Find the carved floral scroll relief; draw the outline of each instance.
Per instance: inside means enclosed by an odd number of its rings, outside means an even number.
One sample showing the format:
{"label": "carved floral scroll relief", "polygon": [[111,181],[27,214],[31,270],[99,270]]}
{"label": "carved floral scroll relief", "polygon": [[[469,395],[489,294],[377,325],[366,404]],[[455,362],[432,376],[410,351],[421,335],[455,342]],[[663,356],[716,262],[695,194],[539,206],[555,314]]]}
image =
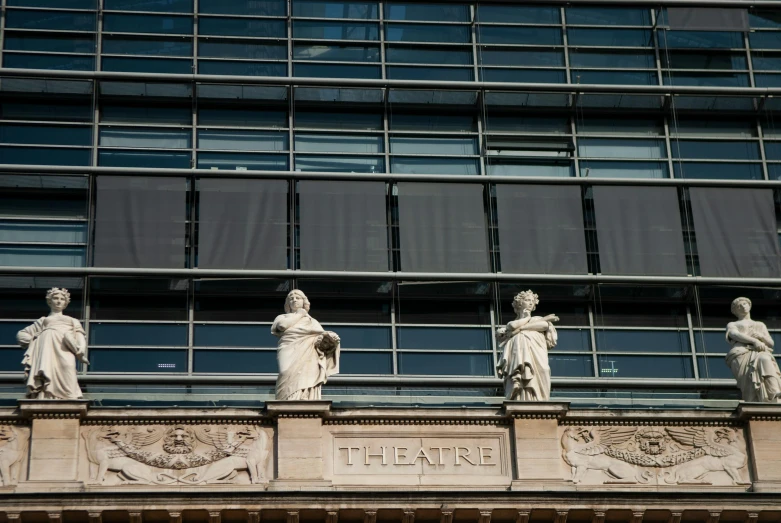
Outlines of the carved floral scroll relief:
{"label": "carved floral scroll relief", "polygon": [[5,487],[16,485],[22,477],[20,473],[26,456],[29,443],[29,428],[10,425],[0,425],[0,487]]}
{"label": "carved floral scroll relief", "polygon": [[750,485],[748,474],[746,445],[741,430],[732,427],[694,426],[688,427],[640,426],[570,426],[561,428],[561,458],[571,471],[570,479],[573,483],[586,485],[603,484],[734,486]]}
{"label": "carved floral scroll relief", "polygon": [[248,425],[198,425],[175,424],[169,425],[121,426],[84,426],[82,432],[89,469],[88,477],[85,482],[89,485],[145,484],[171,485],[228,484],[267,484],[272,438],[265,428]]}

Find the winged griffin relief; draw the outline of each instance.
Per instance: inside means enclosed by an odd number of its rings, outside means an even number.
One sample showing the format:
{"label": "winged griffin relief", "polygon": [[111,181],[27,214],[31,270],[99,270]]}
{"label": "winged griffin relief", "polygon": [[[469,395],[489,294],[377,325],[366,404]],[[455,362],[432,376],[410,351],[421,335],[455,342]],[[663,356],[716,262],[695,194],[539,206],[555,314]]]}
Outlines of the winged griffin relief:
{"label": "winged griffin relief", "polygon": [[[218,483],[239,484],[243,483],[258,484],[267,483],[266,472],[269,455],[269,438],[264,429],[252,426],[192,426],[183,424],[170,426],[95,427],[82,433],[86,446],[87,457],[90,463],[90,482],[97,485],[110,483],[137,484],[213,484]],[[108,472],[113,473],[109,480]]]}
{"label": "winged griffin relief", "polygon": [[9,486],[17,483],[19,479],[19,473],[21,466],[22,460],[27,450],[29,441],[29,433],[27,428],[19,428],[9,425],[0,425],[0,486]]}
{"label": "winged griffin relief", "polygon": [[571,479],[575,484],[598,482],[599,475],[589,474],[589,470],[602,473],[602,483],[724,485],[749,485],[744,472],[747,462],[745,445],[739,430],[729,427],[647,427],[602,426],[598,427],[565,427],[561,436],[562,458],[571,469]]}

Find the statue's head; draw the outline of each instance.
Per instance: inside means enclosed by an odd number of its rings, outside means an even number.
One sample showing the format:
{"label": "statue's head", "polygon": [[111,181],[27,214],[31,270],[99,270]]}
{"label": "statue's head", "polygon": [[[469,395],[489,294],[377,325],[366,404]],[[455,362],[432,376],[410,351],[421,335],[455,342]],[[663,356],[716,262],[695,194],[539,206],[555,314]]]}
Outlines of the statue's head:
{"label": "statue's head", "polygon": [[301,306],[308,312],[310,309],[310,303],[308,299],[304,293],[301,290],[295,289],[288,293],[287,297],[286,297],[284,309],[286,313],[290,313],[295,311],[296,309],[301,307],[294,308],[293,304],[299,300],[302,302]]}
{"label": "statue's head", "polygon": [[536,309],[536,306],[539,302],[539,296],[530,290],[519,292],[513,299],[513,309],[517,314],[525,310],[532,312]]}
{"label": "statue's head", "polygon": [[751,300],[745,297],[738,297],[732,301],[731,306],[731,313],[737,317],[747,314],[752,309],[752,304]]}
{"label": "statue's head", "polygon": [[51,309],[62,311],[67,307],[71,299],[70,295],[67,289],[54,287],[48,290],[46,296],[46,301]]}

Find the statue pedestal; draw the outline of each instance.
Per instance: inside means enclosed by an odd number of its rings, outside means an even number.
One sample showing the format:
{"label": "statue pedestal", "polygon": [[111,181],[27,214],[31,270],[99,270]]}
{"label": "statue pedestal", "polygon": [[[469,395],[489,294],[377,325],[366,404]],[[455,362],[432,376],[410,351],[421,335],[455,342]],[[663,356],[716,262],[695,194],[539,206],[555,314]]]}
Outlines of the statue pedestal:
{"label": "statue pedestal", "polygon": [[781,442],[781,404],[775,403],[741,403],[738,407],[736,413],[739,419],[747,422],[746,437],[750,444],[749,467],[754,473],[752,491],[757,492],[781,492],[781,454],[778,449]]}
{"label": "statue pedestal", "polygon": [[574,484],[563,479],[560,471],[561,453],[558,430],[559,421],[569,409],[569,403],[551,402],[532,402],[504,401],[504,414],[512,419],[511,437],[514,441],[515,457],[514,472],[511,490],[530,491],[574,490]]}
{"label": "statue pedestal", "polygon": [[87,414],[88,400],[30,400],[19,400],[19,410],[23,417],[32,420],[31,431],[31,444],[29,454],[29,470],[27,480],[31,482],[42,482],[53,485],[71,483],[77,480],[78,453],[80,441],[79,434],[80,419]]}
{"label": "statue pedestal", "polygon": [[331,401],[269,401],[266,405],[267,414],[276,419],[276,453],[275,460],[276,478],[269,483],[268,490],[272,491],[289,490],[330,490],[331,482],[323,478],[324,458],[322,431],[322,419],[330,412]]}

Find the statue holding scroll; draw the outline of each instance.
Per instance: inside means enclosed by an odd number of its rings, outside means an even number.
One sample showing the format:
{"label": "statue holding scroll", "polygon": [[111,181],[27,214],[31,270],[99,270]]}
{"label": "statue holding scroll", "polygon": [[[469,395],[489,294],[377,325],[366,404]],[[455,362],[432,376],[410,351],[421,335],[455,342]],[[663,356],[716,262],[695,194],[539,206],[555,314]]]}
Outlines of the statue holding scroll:
{"label": "statue holding scroll", "polygon": [[560,320],[556,315],[548,315],[543,317],[531,315],[539,302],[538,295],[529,290],[517,294],[513,301],[513,307],[517,318],[497,330],[497,339],[502,356],[497,366],[499,377],[504,378],[506,400],[545,401],[550,399],[551,375],[547,352],[557,344],[557,334],[552,322]]}

